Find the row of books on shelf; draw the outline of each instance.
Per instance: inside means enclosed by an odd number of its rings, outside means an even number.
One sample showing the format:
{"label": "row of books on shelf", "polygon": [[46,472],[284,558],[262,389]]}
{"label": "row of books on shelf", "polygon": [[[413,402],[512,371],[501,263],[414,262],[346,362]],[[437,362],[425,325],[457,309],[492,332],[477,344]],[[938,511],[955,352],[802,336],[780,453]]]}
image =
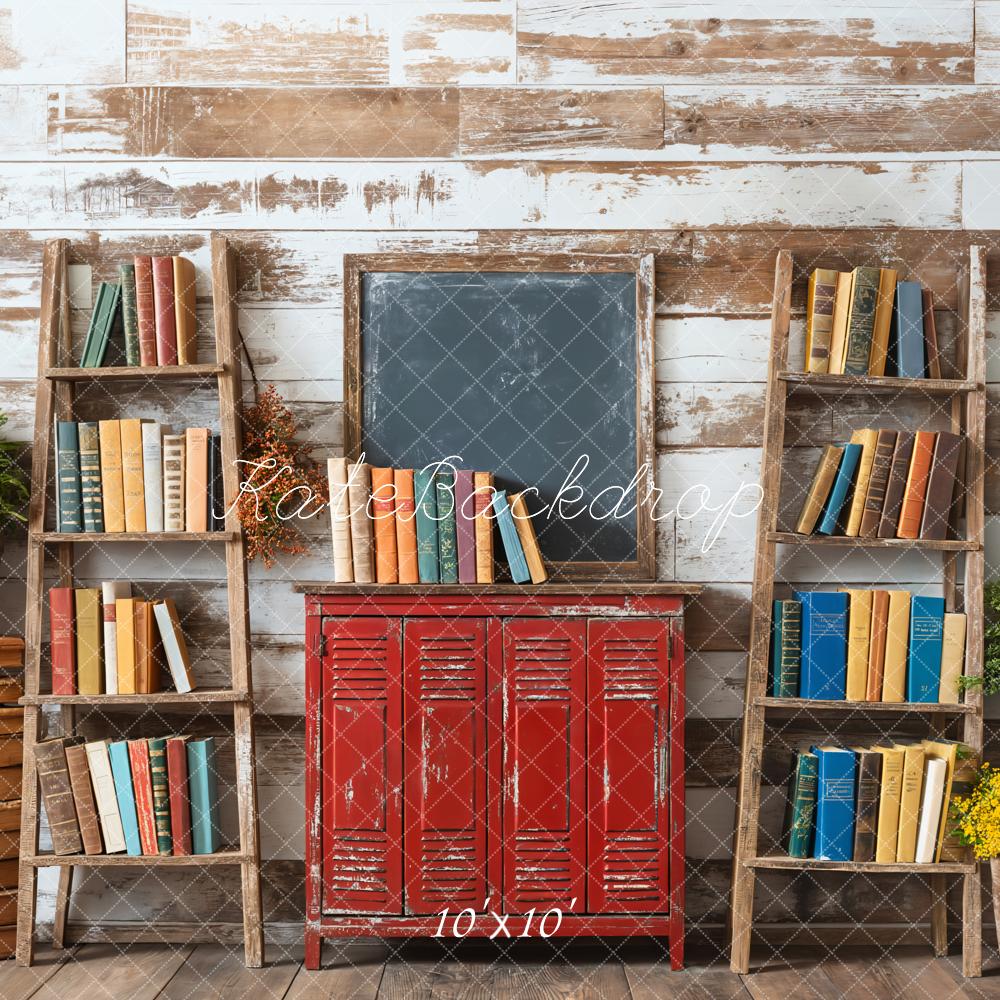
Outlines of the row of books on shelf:
{"label": "row of books on shelf", "polygon": [[147,367],[196,364],[197,359],[196,278],[193,262],[182,256],[154,256],[138,255],[131,262],[119,264],[119,282],[100,282],[82,351],[80,368],[97,368],[108,364]]}
{"label": "row of books on shelf", "polygon": [[48,739],[36,745],[35,752],[40,786],[55,855],[126,853],[130,855],[200,855],[218,852],[220,841],[214,737],[194,739],[184,735],[131,740],[83,742],[79,737]]}
{"label": "row of books on shelf", "polygon": [[880,376],[886,375],[904,378],[942,378],[932,292],[915,281],[899,281],[895,269],[859,266],[848,272],[817,268],[810,274],[807,300],[805,370],[811,373]]}
{"label": "row of books on shelf", "polygon": [[828,591],[796,592],[793,599],[775,601],[773,609],[769,688],[774,697],[897,703],[904,702],[957,704],[965,654],[967,618],[964,613],[946,612],[944,598],[911,594],[905,591],[851,589],[834,592]]}
{"label": "row of books on shelf", "polygon": [[366,463],[350,463],[344,458],[328,459],[335,582],[392,584],[441,583],[494,583],[494,528],[496,524],[514,583],[542,583],[548,578],[523,493],[508,494],[494,488],[493,473],[466,470],[446,471],[433,466],[418,470],[373,467]]}
{"label": "row of books on shelf", "polygon": [[67,533],[168,532],[199,532],[221,530],[225,527],[220,436],[207,428],[190,428],[173,435],[170,427],[151,420],[131,418],[91,422],[56,421],[56,510],[58,531]]}
{"label": "row of books on shelf", "polygon": [[945,540],[954,523],[961,496],[960,458],[964,448],[965,436],[947,432],[863,429],[854,432],[849,443],[826,446],[821,455],[795,528],[801,534],[842,535],[852,537]]}
{"label": "row of books on shelf", "polygon": [[51,677],[53,695],[149,694],[160,691],[165,666],[177,692],[186,693],[196,688],[189,653],[173,599],[146,600],[133,596],[130,581],[117,580],[102,583],[101,588],[52,588],[49,592]]}
{"label": "row of books on shelf", "polygon": [[835,861],[930,864],[942,861],[964,861],[965,852],[948,828],[949,802],[967,762],[958,759],[960,744],[944,740],[928,740],[910,744],[891,743],[870,747],[814,746],[795,755],[790,782],[785,827],[785,843],[790,857]]}

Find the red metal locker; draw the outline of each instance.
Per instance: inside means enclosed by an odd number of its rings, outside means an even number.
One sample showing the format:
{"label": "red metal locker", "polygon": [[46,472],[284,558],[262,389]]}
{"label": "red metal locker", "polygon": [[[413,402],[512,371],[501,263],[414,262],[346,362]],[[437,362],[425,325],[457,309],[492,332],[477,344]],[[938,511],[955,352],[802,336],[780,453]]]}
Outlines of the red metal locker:
{"label": "red metal locker", "polygon": [[585,742],[586,710],[586,626],[582,620],[544,619],[504,621],[503,726],[504,909],[511,914],[559,907],[564,914],[586,912],[586,761]]}
{"label": "red metal locker", "polygon": [[487,629],[485,620],[466,618],[407,619],[404,626],[404,804],[405,904],[408,914],[437,914],[446,908],[483,910],[486,899],[490,826],[488,812]]}
{"label": "red metal locker", "polygon": [[670,623],[664,620],[639,619],[631,620],[590,620],[588,640],[588,748],[589,784],[588,905],[592,913],[656,913],[670,910],[669,856],[670,852]]}
{"label": "red metal locker", "polygon": [[402,913],[402,781],[400,621],[390,618],[359,618],[323,620],[320,664],[322,673],[323,909],[327,912]]}

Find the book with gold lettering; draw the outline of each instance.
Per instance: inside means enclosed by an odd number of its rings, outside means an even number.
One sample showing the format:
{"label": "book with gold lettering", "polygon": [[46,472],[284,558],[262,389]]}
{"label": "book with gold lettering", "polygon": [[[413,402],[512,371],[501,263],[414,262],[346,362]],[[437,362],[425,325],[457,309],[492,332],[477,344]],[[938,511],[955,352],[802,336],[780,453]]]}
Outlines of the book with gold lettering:
{"label": "book with gold lettering", "polygon": [[103,669],[101,653],[102,617],[101,594],[99,590],[87,588],[74,590],[76,630],[77,692],[83,695],[97,695],[103,693]]}
{"label": "book with gold lettering", "polygon": [[845,351],[847,336],[847,327],[853,290],[853,272],[839,272],[837,277],[831,335],[829,370],[831,374],[844,374]]}
{"label": "book with gold lettering", "polygon": [[120,433],[123,486],[125,530],[129,532],[144,532],[146,528],[144,480],[143,471],[143,452],[142,427],[140,419],[122,419],[119,423]]}
{"label": "book with gold lettering", "polygon": [[844,535],[857,537],[860,533],[862,519],[877,448],[879,432],[874,429],[863,429],[854,432],[850,442],[860,444],[862,449],[853,490],[846,513]]}
{"label": "book with gold lettering", "polygon": [[492,583],[494,579],[493,534],[494,519],[492,511],[493,483],[493,475],[489,472],[474,472],[474,497],[476,560],[476,583]]}
{"label": "book with gold lettering", "polygon": [[837,272],[831,269],[817,268],[810,275],[808,285],[806,315],[806,349],[805,353],[806,371],[814,373],[825,373],[829,372],[830,345],[833,322],[834,304],[837,286]]}
{"label": "book with gold lettering", "polygon": [[891,430],[879,430],[859,532],[860,537],[872,538],[876,537],[883,512],[888,482],[895,449],[897,433]]}
{"label": "book with gold lettering", "polygon": [[885,702],[900,703],[906,700],[906,675],[908,650],[911,594],[907,591],[890,591],[888,604],[884,661],[881,700]]}
{"label": "book with gold lettering", "polygon": [[943,704],[955,704],[959,702],[959,682],[963,673],[964,665],[967,624],[967,616],[963,613],[949,613],[944,614],[943,641],[940,682],[938,696],[938,701]]}
{"label": "book with gold lettering", "polygon": [[398,582],[398,561],[396,535],[395,495],[394,472],[393,468],[381,468],[372,466],[371,471],[371,496],[375,557],[375,574],[376,582],[382,584],[393,584]]}
{"label": "book with gold lettering", "polygon": [[879,863],[893,863],[896,859],[905,750],[902,746],[880,747],[873,748],[882,754],[883,760],[882,765],[875,853],[875,861]]}
{"label": "book with gold lettering", "polygon": [[847,327],[844,368],[844,374],[867,375],[869,371],[880,280],[880,268],[861,266],[853,270],[852,292]]}
{"label": "book with gold lettering", "polygon": [[902,778],[896,856],[896,862],[911,863],[915,861],[916,847],[925,759],[924,749],[919,743],[904,746],[904,758]]}
{"label": "book with gold lettering", "polygon": [[889,606],[889,591],[875,589],[872,593],[872,607],[868,665],[866,701],[877,702],[882,698]]}
{"label": "book with gold lettering", "polygon": [[398,567],[398,580],[400,584],[414,584],[419,582],[417,553],[416,517],[414,490],[414,475],[412,469],[394,469],[394,484],[396,492],[396,515],[395,520]]}
{"label": "book with gold lettering", "polygon": [[811,534],[814,530],[832,489],[844,450],[843,446],[826,445],[821,455],[795,529],[797,533]]}
{"label": "book with gold lettering", "polygon": [[866,590],[846,589],[849,604],[848,623],[846,699],[850,701],[865,701],[867,692],[867,679],[870,645],[870,635],[872,615],[872,591]]}
{"label": "book with gold lettering", "polygon": [[99,427],[100,461],[104,528],[106,532],[122,532],[126,531],[125,520],[125,507],[123,485],[122,450],[120,431],[120,420],[100,420]]}

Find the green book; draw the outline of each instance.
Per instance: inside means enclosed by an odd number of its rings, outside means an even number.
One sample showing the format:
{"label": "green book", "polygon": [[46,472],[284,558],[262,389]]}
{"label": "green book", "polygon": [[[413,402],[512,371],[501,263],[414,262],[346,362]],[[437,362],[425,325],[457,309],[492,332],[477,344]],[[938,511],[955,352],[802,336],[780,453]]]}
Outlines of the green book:
{"label": "green book", "polygon": [[781,605],[780,656],[776,678],[776,697],[795,698],[799,696],[799,681],[801,661],[801,625],[802,609],[801,602],[794,600],[783,600]]}
{"label": "green book", "polygon": [[56,421],[57,528],[59,532],[80,532],[84,531],[82,517],[79,440],[77,423],[72,421]]}
{"label": "green book", "polygon": [[127,366],[140,366],[138,319],[136,292],[135,269],[133,264],[120,264],[119,268],[121,287],[121,305],[125,350],[125,358]]}
{"label": "green book", "polygon": [[775,600],[773,604],[771,627],[771,634],[768,676],[768,689],[773,697],[778,697],[778,682],[780,675],[781,644],[782,606],[783,601]]}
{"label": "green book", "polygon": [[440,583],[458,583],[457,538],[455,503],[455,477],[453,471],[440,471],[435,475],[437,489],[438,549]]}
{"label": "green book", "polygon": [[854,271],[851,302],[848,320],[847,339],[844,370],[844,374],[867,375],[869,371],[871,348],[880,279],[880,269],[871,267],[856,267]]}
{"label": "green book", "polygon": [[153,807],[158,850],[159,855],[172,855],[172,839],[169,803],[169,790],[166,757],[166,738],[153,738],[148,741],[153,798]]}
{"label": "green book", "polygon": [[84,368],[100,367],[103,363],[118,310],[121,288],[117,283],[102,282],[99,287],[96,301],[84,345],[80,366]]}
{"label": "green book", "polygon": [[78,426],[79,454],[83,527],[84,532],[104,532],[102,489],[99,448],[99,426],[97,422],[80,422]]}
{"label": "green book", "polygon": [[789,805],[786,824],[786,839],[789,857],[800,858],[811,858],[811,852],[816,810],[818,761],[815,754],[808,752],[801,752],[796,755],[795,768],[789,785]]}
{"label": "green book", "polygon": [[439,556],[439,547],[435,477],[433,470],[414,470],[414,492],[416,503],[416,522],[418,573],[421,583],[440,583]]}
{"label": "green book", "polygon": [[190,805],[192,837],[192,854],[199,855],[216,853],[221,845],[217,814],[217,783],[215,767],[215,742],[213,736],[191,741],[187,743],[188,785]]}

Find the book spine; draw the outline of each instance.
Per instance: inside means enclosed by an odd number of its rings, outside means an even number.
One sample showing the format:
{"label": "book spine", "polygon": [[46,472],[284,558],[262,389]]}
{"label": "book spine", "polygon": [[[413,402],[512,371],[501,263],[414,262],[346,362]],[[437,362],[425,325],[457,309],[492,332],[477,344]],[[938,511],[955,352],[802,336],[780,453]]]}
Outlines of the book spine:
{"label": "book spine", "polygon": [[905,748],[900,801],[900,812],[897,836],[896,861],[902,863],[911,863],[915,861],[916,845],[920,808],[920,798],[922,787],[925,755],[922,747],[918,745],[910,745]]}
{"label": "book spine", "polygon": [[354,581],[361,584],[374,582],[374,564],[373,523],[370,516],[369,505],[371,493],[371,479],[370,466],[366,463],[357,463],[348,466],[348,494],[350,509],[351,543]]}
{"label": "book spine", "polygon": [[77,684],[79,695],[98,695],[103,693],[103,676],[101,656],[101,594],[97,589],[86,588],[74,590],[75,605],[76,633]]}
{"label": "book spine", "polygon": [[903,772],[905,757],[903,749],[892,748],[881,751],[882,761],[881,783],[878,808],[876,847],[874,860],[879,863],[890,863],[895,861],[898,844],[899,819]]}
{"label": "book spine", "polygon": [[802,605],[798,600],[783,600],[781,604],[781,644],[777,678],[777,697],[798,697],[801,659],[801,627]]}
{"label": "book spine", "polygon": [[959,700],[959,683],[963,674],[967,625],[967,616],[962,613],[946,613],[944,617],[941,674],[938,701],[943,704],[957,704]]}
{"label": "book spine", "polygon": [[65,751],[65,741],[60,739],[43,741],[35,746],[35,756],[38,779],[51,833],[53,851],[57,856],[80,853],[83,846],[75,808]]}
{"label": "book spine", "polygon": [[121,292],[122,317],[125,345],[125,352],[126,364],[130,366],[138,366],[140,362],[138,315],[137,309],[135,265],[124,263],[119,265]]}
{"label": "book spine", "polygon": [[802,655],[800,679],[800,697],[822,700],[843,700],[846,692],[846,674],[848,599],[845,593],[812,592],[795,594],[802,605]]}
{"label": "book spine", "polygon": [[218,851],[220,840],[216,811],[217,805],[214,741],[212,737],[190,741],[188,745],[188,779],[191,816],[192,840],[192,854],[197,855],[211,854]]}
{"label": "book spine", "polygon": [[909,636],[910,603],[911,597],[908,591],[890,591],[889,599],[886,634],[886,644],[881,701],[892,703],[899,703],[905,700],[906,687],[905,683]]}
{"label": "book spine", "polygon": [[902,538],[915,539],[919,537],[928,480],[933,455],[935,433],[919,431],[915,435],[913,451],[898,522],[897,537]]}
{"label": "book spine", "polygon": [[117,673],[117,694],[136,694],[136,667],[135,608],[136,600],[132,598],[121,598],[116,601],[116,651]]}
{"label": "book spine", "polygon": [[455,498],[456,534],[459,582],[463,584],[476,584],[475,515],[473,496],[474,486],[474,473],[470,470],[457,470],[455,474]]}
{"label": "book spine", "polygon": [[933,292],[925,287],[922,291],[924,345],[928,377],[934,379],[940,379],[942,375],[935,320]]}
{"label": "book spine", "polygon": [[920,528],[920,539],[945,540],[952,522],[953,502],[959,458],[963,445],[963,439],[960,435],[942,431],[937,434],[932,461],[929,472]]}
{"label": "book spine", "polygon": [[146,532],[143,460],[143,444],[141,422],[137,419],[122,419],[120,425],[125,530],[129,532]]}
{"label": "book spine", "polygon": [[185,437],[181,435],[166,435],[163,439],[163,470],[162,481],[163,485],[164,531],[171,532],[181,532],[185,530],[185,499],[186,453]]}
{"label": "book spine", "polygon": [[492,505],[500,532],[512,579],[514,583],[527,583],[530,579],[530,575],[510,509],[508,500],[501,490],[495,490]]}
{"label": "book spine", "polygon": [[829,269],[816,269],[809,276],[806,317],[807,333],[806,370],[813,373],[827,373],[829,369],[831,334],[833,325],[834,304],[837,284],[837,272]]}
{"label": "book spine", "polygon": [[81,472],[78,429],[77,423],[70,421],[56,421],[56,471],[58,495],[58,531],[63,532],[75,533],[84,531],[82,509],[81,486]]}
{"label": "book spine", "polygon": [[862,517],[873,467],[878,437],[878,431],[870,429],[856,431],[851,442],[860,444],[862,449],[858,464],[858,470],[844,528],[844,534],[850,537],[858,537],[860,530]]}
{"label": "book spine", "polygon": [[76,695],[76,675],[74,621],[74,599],[73,588],[50,588],[49,595],[50,625],[50,646],[52,693],[56,695]]}
{"label": "book spine", "polygon": [[135,278],[137,323],[139,345],[140,365],[148,367],[157,365],[156,344],[156,316],[153,286],[152,259],[148,256],[136,256],[133,261]]}
{"label": "book spine", "polygon": [[849,600],[848,646],[847,655],[846,701],[865,701],[867,690],[867,675],[870,647],[870,635],[872,611],[872,592],[865,590],[848,590]]}
{"label": "book spine", "polygon": [[869,751],[858,752],[858,770],[853,857],[855,862],[868,862],[874,860],[876,845],[876,834],[880,787],[879,783],[882,759],[880,753]]}
{"label": "book spine", "polygon": [[436,491],[434,473],[428,470],[415,470],[414,475],[414,483],[416,510],[417,555],[419,576],[422,583],[440,583],[439,566],[439,548]]}
{"label": "book spine", "polygon": [[897,435],[878,532],[879,538],[895,538],[898,526],[899,516],[906,486],[907,476],[912,456],[915,435],[909,431],[899,431]]}
{"label": "book spine", "polygon": [[394,474],[394,482],[396,493],[396,514],[395,518],[398,565],[398,579],[400,584],[414,584],[419,582],[419,574],[417,550],[415,493],[413,469],[395,469]]}
{"label": "book spine", "polygon": [[818,860],[851,861],[853,856],[856,760],[854,753],[821,751],[817,751],[818,767],[815,850],[814,855]]}
{"label": "book spine", "polygon": [[162,481],[162,444],[160,423],[143,421],[141,425],[143,482],[146,530],[152,532],[160,532],[164,530]]}
{"label": "book spine", "polygon": [[903,378],[918,379],[926,376],[926,363],[923,330],[923,304],[920,283],[904,281],[896,284],[896,298],[897,335],[896,344],[896,376]]}
{"label": "book spine", "polygon": [[796,532],[802,534],[811,534],[815,528],[832,488],[843,452],[842,448],[832,445],[826,445],[819,461],[796,525]]}
{"label": "book spine", "polygon": [[796,770],[793,779],[793,789],[791,797],[791,816],[789,828],[788,849],[789,856],[796,858],[808,858],[811,854],[815,817],[817,785],[817,762],[814,754],[800,753],[797,758]]}
{"label": "book spine", "polygon": [[181,256],[173,256],[172,261],[176,332],[177,364],[184,365],[196,364],[197,359],[196,277],[193,262]]}
{"label": "book spine", "polygon": [[172,852],[177,856],[188,856],[192,854],[192,841],[191,820],[188,784],[187,752],[186,741],[180,738],[171,738],[166,741],[166,755],[169,797],[169,807],[171,826]]}
{"label": "book spine", "polygon": [[97,346],[100,334],[107,320],[107,314],[110,302],[110,286],[104,282],[100,282],[85,337],[81,354],[80,367],[85,368],[97,367]]}
{"label": "book spine", "polygon": [[874,314],[868,374],[879,377],[885,374],[888,355],[889,337],[897,276],[897,271],[883,267],[879,272],[879,278],[875,314]]}
{"label": "book spine", "polygon": [[190,657],[173,600],[168,600],[154,602],[153,610],[167,663],[176,690],[180,693],[188,693],[196,687],[192,672]]}
{"label": "book spine", "polygon": [[939,693],[943,643],[944,599],[914,595],[911,600],[910,632],[907,677],[907,702],[937,703]]}
{"label": "book spine", "polygon": [[527,508],[523,493],[508,496],[508,502],[531,579],[532,584],[540,584],[545,582],[547,578],[547,573],[545,569],[530,513]]}
{"label": "book spine", "polygon": [[867,674],[866,700],[870,702],[881,702],[884,682],[884,674],[890,594],[886,591],[879,590],[872,593],[871,628]]}
{"label": "book spine", "polygon": [[880,430],[877,437],[867,492],[862,513],[859,533],[860,537],[871,538],[876,537],[882,516],[897,437],[896,431]]}
{"label": "book spine", "polygon": [[817,531],[821,534],[831,535],[836,531],[839,518],[845,502],[862,450],[859,444],[848,444],[844,448],[828,501],[824,506]]}
{"label": "book spine", "polygon": [[853,272],[838,272],[837,277],[831,338],[829,369],[830,374],[842,374],[844,370],[847,327],[853,293]]}
{"label": "book spine", "polygon": [[354,583],[350,525],[350,508],[348,484],[348,463],[346,458],[335,457],[327,459],[327,466],[330,502],[332,545],[334,562],[335,582],[342,583]]}
{"label": "book spine", "polygon": [[156,363],[161,366],[178,364],[175,306],[173,279],[173,257],[154,257],[152,259],[152,274],[155,321]]}
{"label": "book spine", "polygon": [[124,834],[110,762],[107,741],[101,741],[86,745],[87,758],[106,854],[118,853],[126,849]]}
{"label": "book spine", "polygon": [[140,842],[143,855],[156,855],[158,851],[148,748],[145,740],[140,739],[128,741],[128,747]]}
{"label": "book spine", "polygon": [[169,800],[169,787],[166,760],[166,738],[156,738],[148,741],[149,747],[149,756],[152,785],[157,844],[159,854],[164,855],[172,854],[173,848],[171,830]]}
{"label": "book spine", "polygon": [[494,523],[492,500],[494,487],[492,474],[488,472],[475,472],[473,477],[474,485],[474,510],[476,553],[476,582],[481,584],[494,582],[493,529]]}
{"label": "book spine", "polygon": [[99,820],[92,787],[86,749],[81,743],[65,747],[67,766],[84,853],[88,855],[100,854],[102,850],[102,841]]}
{"label": "book spine", "polygon": [[458,583],[457,536],[454,484],[454,472],[443,470],[435,473],[435,486],[437,494],[438,542],[439,574],[441,583]]}
{"label": "book spine", "polygon": [[187,428],[185,435],[186,467],[184,485],[185,507],[185,530],[189,532],[207,532],[208,460],[208,442],[210,431],[204,428]]}
{"label": "book spine", "polygon": [[92,533],[104,531],[101,470],[100,462],[99,428],[97,422],[80,422],[78,426],[82,513],[84,531]]}
{"label": "book spine", "polygon": [[769,680],[768,689],[773,697],[777,697],[780,687],[781,638],[782,620],[782,610],[783,600],[773,600],[769,656]]}
{"label": "book spine", "polygon": [[127,581],[107,581],[102,584],[102,613],[104,648],[104,689],[107,694],[118,694],[117,667],[117,642],[116,601],[119,597],[124,598],[131,596],[131,584]]}
{"label": "book spine", "polygon": [[869,369],[875,314],[877,304],[879,280],[879,268],[860,267],[855,269],[846,341],[844,370],[845,374],[868,375]]}
{"label": "book spine", "polygon": [[915,858],[916,863],[924,864],[934,862],[937,849],[939,822],[941,816],[947,768],[946,761],[936,758],[926,760],[921,803]]}
{"label": "book spine", "polygon": [[124,838],[126,852],[131,856],[141,856],[142,850],[127,742],[119,741],[108,745],[108,753]]}
{"label": "book spine", "polygon": [[208,522],[210,531],[225,531],[227,505],[225,498],[225,483],[222,459],[222,444],[221,435],[213,434],[210,438],[210,447],[209,454],[210,462]]}
{"label": "book spine", "polygon": [[155,656],[155,624],[153,618],[152,602],[141,600],[135,602],[136,685],[136,692],[144,694],[154,693],[160,690],[159,666]]}
{"label": "book spine", "polygon": [[120,428],[118,420],[100,420],[99,425],[99,435],[102,493],[105,532],[125,532],[125,516]]}
{"label": "book spine", "polygon": [[398,582],[398,560],[396,540],[395,509],[395,489],[393,469],[371,467],[372,495],[371,499],[375,555],[375,568],[376,582],[383,584],[394,584]]}

